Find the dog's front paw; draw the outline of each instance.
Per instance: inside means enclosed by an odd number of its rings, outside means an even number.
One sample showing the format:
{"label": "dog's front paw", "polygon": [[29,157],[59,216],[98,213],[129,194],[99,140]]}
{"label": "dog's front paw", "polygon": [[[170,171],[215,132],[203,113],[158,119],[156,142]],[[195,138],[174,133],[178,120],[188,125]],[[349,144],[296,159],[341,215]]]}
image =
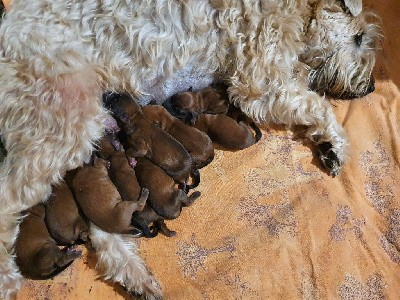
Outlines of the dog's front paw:
{"label": "dog's front paw", "polygon": [[330,142],[324,142],[322,143],[317,145],[318,149],[317,149],[319,157],[323,165],[328,171],[330,175],[334,177],[338,175],[341,168],[343,164],[343,162],[339,157],[337,151],[332,145]]}

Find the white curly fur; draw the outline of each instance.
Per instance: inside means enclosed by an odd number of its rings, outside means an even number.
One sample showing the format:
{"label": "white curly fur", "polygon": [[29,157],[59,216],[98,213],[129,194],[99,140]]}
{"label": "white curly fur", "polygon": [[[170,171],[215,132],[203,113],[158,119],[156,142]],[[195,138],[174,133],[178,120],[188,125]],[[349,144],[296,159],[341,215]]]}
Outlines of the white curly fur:
{"label": "white curly fur", "polygon": [[92,246],[97,253],[98,261],[96,267],[106,280],[118,283],[125,287],[128,292],[135,294],[142,294],[149,300],[161,298],[162,296],[161,290],[157,282],[152,275],[149,274],[144,262],[137,253],[137,245],[130,240],[132,237],[116,234],[112,234],[105,232],[91,222],[89,235]]}
{"label": "white curly fur", "polygon": [[[50,192],[50,184],[59,181],[67,170],[77,167],[91,154],[94,142],[102,135],[103,123],[106,113],[101,104],[101,93],[107,90],[124,90],[136,97],[143,105],[154,98],[160,103],[173,94],[193,86],[199,88],[214,79],[229,83],[230,100],[257,121],[308,126],[307,137],[317,144],[328,142],[331,147],[330,153],[321,153],[320,157],[331,173],[337,174],[345,159],[347,142],[343,130],[336,120],[329,103],[321,94],[325,92],[334,96],[362,96],[370,90],[372,69],[375,59],[376,27],[366,21],[358,0],[164,0],[30,0],[14,0],[12,7],[0,26],[0,133],[8,154],[0,169],[0,297],[8,298],[20,287],[21,277],[12,258],[13,244],[17,234],[19,212],[47,199]],[[136,285],[131,288],[139,292],[145,288]],[[137,259],[138,271],[143,263]],[[337,158],[330,164],[326,164],[332,157]]]}

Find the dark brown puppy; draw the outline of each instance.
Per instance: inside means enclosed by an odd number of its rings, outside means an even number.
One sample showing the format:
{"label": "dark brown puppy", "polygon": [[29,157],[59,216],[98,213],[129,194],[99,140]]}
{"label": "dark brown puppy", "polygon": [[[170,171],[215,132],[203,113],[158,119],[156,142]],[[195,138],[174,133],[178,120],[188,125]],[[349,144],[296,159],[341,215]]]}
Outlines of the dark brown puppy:
{"label": "dark brown puppy", "polygon": [[135,168],[136,173],[140,186],[147,188],[149,191],[148,203],[155,212],[166,219],[175,219],[180,215],[182,206],[189,206],[200,196],[200,192],[196,191],[189,196],[181,189],[176,188],[176,184],[172,178],[166,174],[163,170],[146,158],[137,158],[137,164]]}
{"label": "dark brown puppy", "polygon": [[189,91],[176,94],[173,96],[163,104],[174,116],[188,123],[192,123],[196,118],[198,114],[206,113],[213,114],[226,114],[229,107],[228,95],[225,86],[221,85],[220,86],[208,87],[195,92]]}
{"label": "dark brown puppy", "polygon": [[72,190],[74,191],[75,197],[85,215],[96,225],[107,232],[114,233],[132,233],[134,229],[131,224],[131,221],[133,212],[142,210],[146,202],[148,195],[148,191],[143,189],[142,194],[137,201],[122,201],[121,197],[115,186],[111,181],[108,175],[108,171],[106,167],[109,163],[102,159],[95,156],[93,165],[85,165],[77,170],[72,180]]}
{"label": "dark brown puppy", "polygon": [[[206,133],[211,139],[213,141],[226,148],[233,150],[242,150],[256,143],[261,137],[261,132],[253,122],[249,125],[243,121],[236,120],[226,115],[220,114],[199,114],[195,122],[192,126]],[[255,129],[255,135],[251,129],[251,128]]]}
{"label": "dark brown puppy", "polygon": [[199,130],[185,124],[173,116],[161,105],[150,105],[142,107],[142,110],[147,119],[160,127],[160,128],[168,133],[180,143],[182,144],[192,157],[194,168],[199,169],[209,164],[214,157],[214,148],[211,139],[206,134]]}
{"label": "dark brown puppy", "polygon": [[59,245],[72,245],[82,241],[87,241],[88,232],[89,228],[87,223],[82,216],[76,203],[71,190],[64,181],[60,185],[53,186],[51,195],[45,205],[46,215],[45,219],[49,231],[52,237],[56,240]]}
{"label": "dark brown puppy", "polygon": [[180,183],[185,183],[189,177],[192,167],[192,160],[186,149],[177,141],[167,133],[147,120],[142,111],[141,107],[128,94],[108,93],[103,96],[103,100],[107,108],[111,109],[113,115],[117,120],[122,130],[121,135],[121,141],[124,146],[128,158],[141,157],[145,157],[161,168],[176,181]]}
{"label": "dark brown puppy", "polygon": [[16,262],[23,276],[34,279],[46,279],[56,275],[67,267],[70,263],[81,255],[81,252],[67,247],[62,250],[58,247],[56,242],[50,235],[45,222],[45,208],[43,204],[39,204],[30,209],[28,215],[23,221],[20,226],[20,231],[15,245],[16,255]]}

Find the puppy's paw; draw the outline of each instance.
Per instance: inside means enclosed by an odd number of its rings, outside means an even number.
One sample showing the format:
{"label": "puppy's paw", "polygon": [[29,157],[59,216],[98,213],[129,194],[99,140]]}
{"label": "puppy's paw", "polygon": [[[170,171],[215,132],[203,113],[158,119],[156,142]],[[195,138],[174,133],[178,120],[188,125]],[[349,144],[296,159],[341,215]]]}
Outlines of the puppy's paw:
{"label": "puppy's paw", "polygon": [[341,161],[338,155],[338,151],[334,148],[330,142],[324,142],[322,143],[317,145],[318,149],[317,148],[319,158],[323,165],[328,171],[330,175],[334,177],[338,175],[343,164],[343,163],[342,159]]}

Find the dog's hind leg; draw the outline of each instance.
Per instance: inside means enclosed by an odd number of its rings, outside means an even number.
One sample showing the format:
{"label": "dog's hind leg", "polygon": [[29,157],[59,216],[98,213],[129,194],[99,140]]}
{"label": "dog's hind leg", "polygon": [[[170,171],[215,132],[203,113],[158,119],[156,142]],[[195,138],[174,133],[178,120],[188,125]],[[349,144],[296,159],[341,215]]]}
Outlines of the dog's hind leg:
{"label": "dog's hind leg", "polygon": [[90,225],[90,240],[93,247],[95,249],[98,260],[96,267],[103,275],[105,279],[121,284],[130,293],[143,295],[149,300],[162,299],[162,293],[159,285],[153,276],[147,270],[144,262],[137,253],[137,248],[136,244],[130,241],[126,236],[118,234],[111,234],[103,231],[92,223]]}
{"label": "dog's hind leg", "polygon": [[7,299],[12,297],[20,287],[22,278],[13,260],[13,245],[18,233],[18,221],[19,213],[48,198],[51,191],[51,184],[59,181],[67,170],[81,165],[84,159],[89,156],[93,148],[92,142],[100,137],[102,130],[102,117],[101,94],[94,84],[87,84],[93,80],[84,80],[87,73],[89,77],[96,74],[87,70],[66,75],[61,75],[54,79],[50,79],[45,77],[37,79],[25,68],[17,65],[14,70],[8,63],[0,62],[0,85],[3,89],[0,93],[0,130],[3,142],[7,151],[7,155],[0,168],[0,298]]}

